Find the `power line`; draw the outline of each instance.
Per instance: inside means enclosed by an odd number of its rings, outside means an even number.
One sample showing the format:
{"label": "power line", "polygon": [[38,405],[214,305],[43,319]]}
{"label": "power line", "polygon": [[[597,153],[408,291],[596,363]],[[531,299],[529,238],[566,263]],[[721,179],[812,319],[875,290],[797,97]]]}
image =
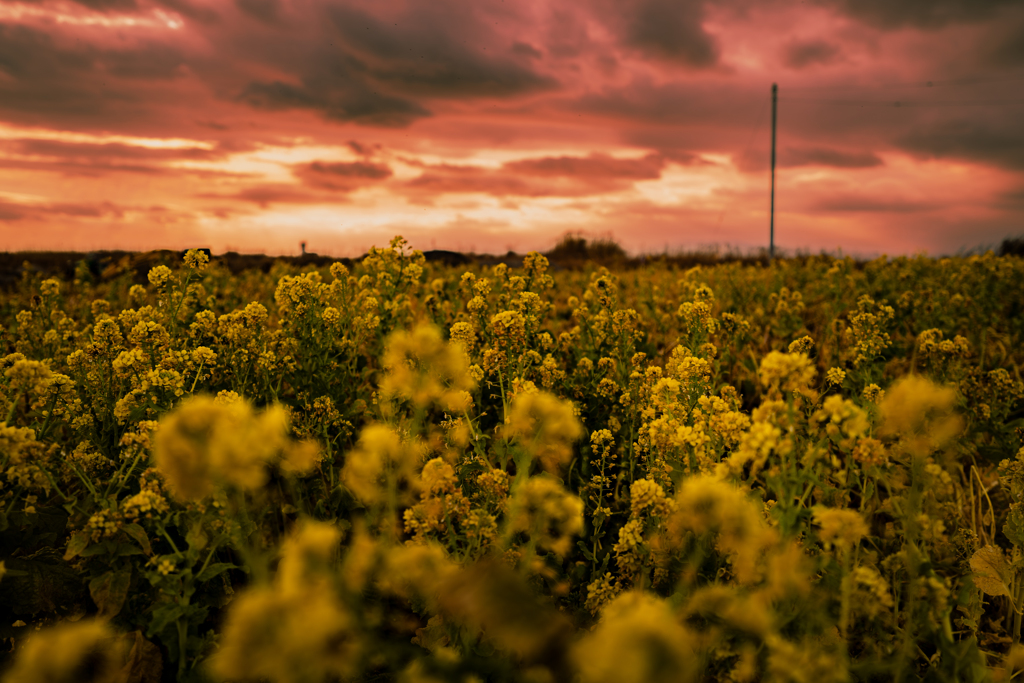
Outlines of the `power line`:
{"label": "power line", "polygon": [[771,197],[770,220],[770,231],[769,264],[774,260],[774,206],[775,184],[776,144],[776,116],[777,94],[778,89],[777,84],[772,83],[772,120],[771,143]]}

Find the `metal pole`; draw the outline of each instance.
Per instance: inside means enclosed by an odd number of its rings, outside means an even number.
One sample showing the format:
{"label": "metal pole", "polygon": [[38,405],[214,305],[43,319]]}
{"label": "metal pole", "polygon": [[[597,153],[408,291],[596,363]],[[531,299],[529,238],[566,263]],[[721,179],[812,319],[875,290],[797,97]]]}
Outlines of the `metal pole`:
{"label": "metal pole", "polygon": [[774,202],[775,180],[776,138],[776,118],[777,96],[777,84],[773,83],[772,88],[772,123],[771,146],[771,189],[770,212],[770,235],[769,262],[771,263],[774,258]]}

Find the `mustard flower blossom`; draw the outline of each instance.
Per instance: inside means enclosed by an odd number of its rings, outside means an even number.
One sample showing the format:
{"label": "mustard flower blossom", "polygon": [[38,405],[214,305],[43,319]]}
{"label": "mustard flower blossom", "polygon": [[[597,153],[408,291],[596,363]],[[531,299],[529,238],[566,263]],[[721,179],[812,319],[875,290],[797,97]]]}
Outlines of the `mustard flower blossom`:
{"label": "mustard flower blossom", "polygon": [[153,440],[156,466],[165,477],[172,494],[181,500],[200,500],[213,493],[218,485],[232,485],[244,489],[254,489],[263,485],[267,476],[266,465],[287,446],[287,416],[281,407],[272,407],[258,415],[248,402],[243,400],[225,404],[207,396],[198,396],[186,400],[173,412],[162,418]]}

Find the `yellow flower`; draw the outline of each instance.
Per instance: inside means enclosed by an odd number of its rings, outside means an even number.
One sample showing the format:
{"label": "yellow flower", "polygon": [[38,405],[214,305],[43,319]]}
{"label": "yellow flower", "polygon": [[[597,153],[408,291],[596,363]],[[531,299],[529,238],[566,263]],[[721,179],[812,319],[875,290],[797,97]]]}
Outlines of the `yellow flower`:
{"label": "yellow flower", "polygon": [[828,385],[840,386],[843,382],[846,376],[846,372],[840,368],[834,367],[827,371],[825,380]]}
{"label": "yellow flower", "polygon": [[30,636],[17,654],[14,664],[4,678],[4,683],[114,683],[120,680],[123,656],[114,634],[103,621],[88,619],[73,623],[63,623]]}
{"label": "yellow flower", "polygon": [[613,582],[613,575],[607,571],[604,575],[592,581],[587,588],[587,598],[584,606],[592,613],[596,614],[608,603],[616,597],[621,591],[621,587]]}
{"label": "yellow flower", "polygon": [[160,265],[153,268],[149,271],[148,278],[151,284],[160,289],[166,286],[173,274],[169,267],[164,265]]}
{"label": "yellow flower", "polygon": [[440,545],[425,542],[394,546],[387,550],[377,582],[378,588],[384,592],[408,599],[414,597],[433,603],[437,598],[440,586],[458,570],[458,565],[451,560]]}
{"label": "yellow flower", "polygon": [[48,366],[40,361],[30,360],[17,360],[3,373],[9,379],[9,389],[11,393],[16,395],[24,392],[39,397],[45,392],[51,381],[52,374]]}
{"label": "yellow flower", "polygon": [[[827,429],[829,434],[835,436],[841,435],[849,439],[865,436],[870,426],[866,413],[851,401],[838,395],[834,395],[827,397],[821,408],[814,414],[813,419],[820,422],[827,422]],[[852,442],[843,444],[850,447]]]}
{"label": "yellow flower", "polygon": [[200,500],[211,494],[218,485],[232,485],[245,490],[261,487],[267,478],[266,464],[287,446],[287,416],[281,407],[273,407],[257,415],[248,402],[241,400],[226,404],[206,396],[198,396],[185,401],[174,411],[161,420],[153,440],[156,466],[165,477],[173,495],[181,500]]}
{"label": "yellow flower", "polygon": [[899,380],[892,385],[878,406],[883,420],[879,435],[885,437],[899,437],[912,454],[925,455],[943,446],[961,431],[962,421],[955,413],[956,393],[954,389],[940,386],[919,375],[912,375]]}
{"label": "yellow flower", "polygon": [[668,526],[669,535],[679,543],[687,530],[699,536],[709,532],[717,533],[718,547],[730,557],[737,580],[741,583],[750,583],[758,577],[757,564],[763,549],[776,542],[776,534],[765,522],[758,505],[749,499],[744,491],[715,476],[703,475],[685,479],[675,500],[675,509]]}
{"label": "yellow flower", "polygon": [[815,640],[809,640],[798,645],[774,636],[770,641],[770,649],[767,660],[768,680],[784,683],[846,683],[849,679],[848,671],[840,656],[831,654],[822,647],[822,643]]}
{"label": "yellow flower", "polygon": [[468,353],[474,349],[476,342],[476,333],[472,324],[465,322],[456,322],[450,329],[450,335],[452,342],[456,342],[461,343]]}
{"label": "yellow flower", "polygon": [[40,292],[43,298],[50,298],[55,297],[59,294],[61,285],[60,280],[50,278],[40,283]]}
{"label": "yellow flower", "polygon": [[863,398],[868,401],[875,404],[879,403],[885,395],[885,391],[880,388],[877,384],[871,383],[865,387],[862,393]]}
{"label": "yellow flower", "polygon": [[860,540],[870,532],[869,527],[859,512],[847,509],[828,508],[816,505],[813,509],[813,516],[815,521],[821,528],[818,534],[820,539],[828,546],[833,545],[843,549],[849,549],[859,544]]}
{"label": "yellow flower", "polygon": [[465,394],[475,388],[476,383],[470,375],[468,358],[465,347],[458,343],[452,344],[444,342],[440,329],[433,325],[419,325],[410,332],[398,331],[389,338],[382,362],[387,373],[380,385],[380,395],[384,397],[399,397],[408,400],[417,408],[424,408],[436,402],[446,407],[464,409],[468,407]]}
{"label": "yellow flower", "polygon": [[563,488],[557,481],[546,476],[528,478],[514,493],[511,505],[511,524],[513,531],[527,531],[539,546],[563,557],[572,548],[572,537],[583,531],[583,501]]}
{"label": "yellow flower", "polygon": [[762,385],[772,390],[786,392],[806,390],[816,374],[816,370],[806,353],[783,353],[776,351],[772,351],[765,356],[760,365],[759,376]]}
{"label": "yellow flower", "polygon": [[420,461],[417,453],[411,448],[403,443],[398,435],[390,428],[381,424],[372,424],[362,430],[357,448],[346,455],[344,467],[341,476],[346,486],[364,503],[373,504],[382,502],[385,498],[387,487],[386,476],[394,477],[396,482],[401,478],[411,482]]}
{"label": "yellow flower", "polygon": [[555,474],[572,459],[574,442],[583,435],[583,430],[576,417],[572,403],[543,391],[523,391],[514,397],[504,428],[505,438],[515,437],[523,447],[540,460],[545,470]]}
{"label": "yellow flower", "polygon": [[293,533],[286,538],[281,547],[281,560],[278,567],[277,581],[282,593],[288,595],[298,595],[315,583],[314,576],[322,572],[335,557],[340,547],[341,533],[337,527],[323,522],[304,520]]}
{"label": "yellow flower", "polygon": [[630,504],[631,516],[635,517],[645,513],[657,516],[662,516],[667,514],[671,508],[670,501],[666,498],[665,493],[661,485],[649,479],[637,479],[630,487]]}
{"label": "yellow flower", "polygon": [[803,353],[807,354],[814,346],[814,341],[812,337],[806,335],[790,343],[787,350],[790,354],[797,353]]}
{"label": "yellow flower", "polygon": [[221,636],[219,649],[209,661],[209,670],[217,680],[227,681],[261,679],[276,683],[292,683],[296,681],[321,681],[327,678],[347,678],[357,673],[362,648],[354,619],[330,592],[314,586],[298,592],[285,592],[268,587],[252,588],[235,598],[231,604]]}
{"label": "yellow flower", "polygon": [[197,249],[189,249],[184,256],[184,261],[187,266],[198,271],[204,270],[207,266],[209,262],[209,255],[204,251]]}
{"label": "yellow flower", "polygon": [[575,647],[573,655],[584,683],[685,683],[696,679],[698,668],[698,658],[692,636],[678,620],[667,603],[656,596],[636,591],[627,591],[605,606],[601,613],[601,621],[595,630],[585,636]]}

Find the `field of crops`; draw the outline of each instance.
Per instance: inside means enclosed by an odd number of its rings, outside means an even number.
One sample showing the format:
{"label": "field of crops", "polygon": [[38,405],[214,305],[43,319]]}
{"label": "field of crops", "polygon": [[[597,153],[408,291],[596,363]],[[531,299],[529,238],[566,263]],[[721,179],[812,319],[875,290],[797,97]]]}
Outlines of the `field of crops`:
{"label": "field of crops", "polygon": [[301,268],[283,264],[234,274],[197,250],[138,277],[127,267],[96,277],[83,263],[71,282],[26,273],[0,300],[0,664],[12,682],[315,681],[491,682],[1006,681],[1024,667],[1020,638],[1024,598],[1024,260],[1018,257],[902,258],[867,262],[821,257],[679,269],[655,262],[629,269],[555,269],[538,253],[514,265],[447,267],[430,263],[398,239],[354,263]]}

